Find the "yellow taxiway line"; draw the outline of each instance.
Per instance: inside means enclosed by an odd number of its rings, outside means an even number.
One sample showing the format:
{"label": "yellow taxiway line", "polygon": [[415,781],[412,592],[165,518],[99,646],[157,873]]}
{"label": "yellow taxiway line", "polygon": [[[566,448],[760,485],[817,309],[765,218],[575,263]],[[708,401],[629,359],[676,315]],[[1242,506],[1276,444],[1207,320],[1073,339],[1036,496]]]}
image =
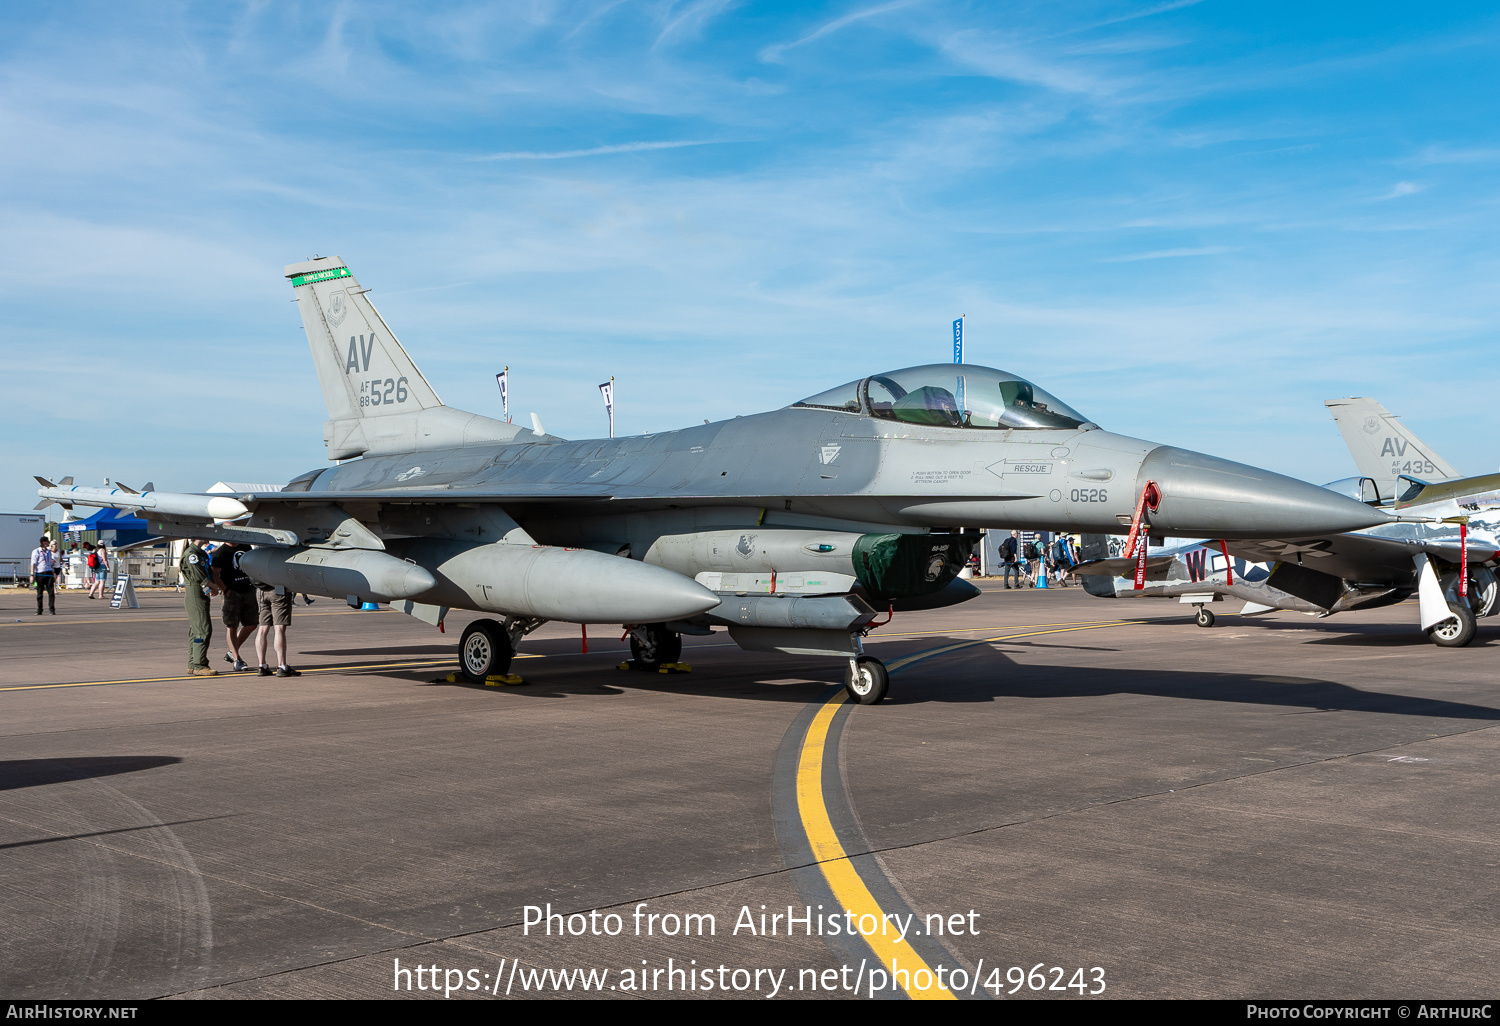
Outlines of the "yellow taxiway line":
{"label": "yellow taxiway line", "polygon": [[[222,678],[259,677],[255,671],[224,671],[213,677],[189,675],[73,682],[45,684],[0,686],[0,692],[114,685],[122,684],[188,681],[216,681]],[[452,665],[452,658],[405,662],[328,666],[303,669],[298,672],[302,675],[334,673],[361,670],[384,669],[403,669]],[[516,654],[512,659],[547,658],[540,654]]]}
{"label": "yellow taxiway line", "polygon": [[[828,729],[838,708],[846,699],[842,691],[825,703],[809,726],[799,758],[796,789],[802,825],[812,852],[840,907],[854,914],[856,921],[867,914],[883,925],[885,913],[857,872],[838,838],[828,814],[822,787],[822,774]],[[931,967],[909,946],[893,939],[882,930],[863,937],[890,973],[895,974],[902,959],[907,960],[908,979],[924,970],[934,983],[937,978]],[[925,991],[908,988],[908,996],[915,999],[954,1000],[953,993],[933,985]]]}
{"label": "yellow taxiway line", "polygon": [[[188,618],[185,614],[181,616],[155,617],[121,617],[117,620],[112,619],[107,621],[72,619],[59,620],[54,616],[24,618],[13,623],[0,623],[0,627],[37,626],[44,624],[59,624],[76,626],[97,624],[101,622],[137,623],[152,622],[185,622]],[[346,609],[327,611],[298,611],[297,617],[357,615],[362,612],[367,613],[375,610],[365,610]],[[112,612],[125,612],[125,610],[112,610]]]}
{"label": "yellow taxiway line", "polygon": [[[823,704],[808,727],[798,759],[796,790],[800,820],[816,863],[841,907],[859,917],[870,914],[877,923],[884,923],[886,914],[855,868],[830,819],[823,789],[823,773],[829,729],[840,707],[846,703],[847,692],[841,690]],[[911,946],[897,941],[882,931],[863,938],[883,964],[894,982],[902,962],[908,982],[925,970],[932,983],[926,991],[905,987],[908,997],[921,1000],[954,1000],[952,992],[936,985],[937,976]],[[904,657],[889,664],[888,671],[895,671],[916,662],[966,648],[1015,638],[1146,623],[1140,620],[1099,622],[1057,627],[963,642]]]}

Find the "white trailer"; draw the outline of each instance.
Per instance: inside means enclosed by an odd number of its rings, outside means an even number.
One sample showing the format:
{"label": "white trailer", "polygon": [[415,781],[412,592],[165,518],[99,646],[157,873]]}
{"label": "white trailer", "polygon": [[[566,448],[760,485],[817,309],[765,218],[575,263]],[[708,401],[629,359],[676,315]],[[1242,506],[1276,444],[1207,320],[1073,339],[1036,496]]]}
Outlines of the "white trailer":
{"label": "white trailer", "polygon": [[45,518],[40,512],[28,513],[0,513],[0,579],[13,580],[30,577],[30,557],[46,527]]}

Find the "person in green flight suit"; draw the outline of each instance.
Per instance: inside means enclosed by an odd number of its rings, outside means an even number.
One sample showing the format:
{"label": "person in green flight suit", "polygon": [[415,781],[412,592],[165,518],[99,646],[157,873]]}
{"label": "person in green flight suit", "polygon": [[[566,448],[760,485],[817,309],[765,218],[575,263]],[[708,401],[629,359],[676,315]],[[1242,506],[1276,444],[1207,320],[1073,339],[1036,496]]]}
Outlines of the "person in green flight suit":
{"label": "person in green flight suit", "polygon": [[180,579],[184,589],[185,605],[188,616],[190,645],[189,670],[193,676],[210,676],[218,674],[208,663],[208,649],[212,639],[212,625],[210,605],[210,595],[219,593],[211,574],[209,558],[203,548],[202,540],[192,539],[188,544],[179,563]]}

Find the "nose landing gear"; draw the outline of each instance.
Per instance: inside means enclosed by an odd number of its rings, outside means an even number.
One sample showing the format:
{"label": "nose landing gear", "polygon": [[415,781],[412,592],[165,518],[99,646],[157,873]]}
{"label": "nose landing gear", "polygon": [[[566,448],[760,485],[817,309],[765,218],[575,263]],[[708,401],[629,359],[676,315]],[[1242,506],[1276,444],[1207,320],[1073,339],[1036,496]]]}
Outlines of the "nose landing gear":
{"label": "nose landing gear", "polygon": [[850,658],[845,680],[845,688],[852,701],[864,705],[872,705],[881,702],[888,694],[889,676],[886,667],[879,659],[866,655]]}

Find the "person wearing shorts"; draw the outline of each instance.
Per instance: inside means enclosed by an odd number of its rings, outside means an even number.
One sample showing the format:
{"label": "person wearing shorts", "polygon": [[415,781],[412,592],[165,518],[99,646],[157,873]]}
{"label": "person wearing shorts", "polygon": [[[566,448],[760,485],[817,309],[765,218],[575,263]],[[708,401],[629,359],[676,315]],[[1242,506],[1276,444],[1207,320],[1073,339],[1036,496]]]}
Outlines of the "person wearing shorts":
{"label": "person wearing shorts", "polygon": [[238,568],[238,555],[248,550],[248,546],[230,543],[220,546],[211,557],[212,576],[223,592],[221,619],[227,631],[229,651],[223,656],[236,672],[248,670],[250,666],[241,658],[240,647],[255,632],[259,622],[259,612],[254,582]]}
{"label": "person wearing shorts", "polygon": [[[286,663],[286,630],[290,623],[294,594],[286,589],[257,584],[255,593],[257,602],[259,631],[257,635],[256,646],[260,676],[294,677],[301,675]],[[278,668],[273,672],[266,663],[268,633],[274,637],[274,648],[278,661]]]}
{"label": "person wearing shorts", "polygon": [[97,547],[89,546],[85,549],[86,554],[85,558],[90,585],[89,598],[104,599],[108,581],[108,555],[106,545],[101,542]]}

